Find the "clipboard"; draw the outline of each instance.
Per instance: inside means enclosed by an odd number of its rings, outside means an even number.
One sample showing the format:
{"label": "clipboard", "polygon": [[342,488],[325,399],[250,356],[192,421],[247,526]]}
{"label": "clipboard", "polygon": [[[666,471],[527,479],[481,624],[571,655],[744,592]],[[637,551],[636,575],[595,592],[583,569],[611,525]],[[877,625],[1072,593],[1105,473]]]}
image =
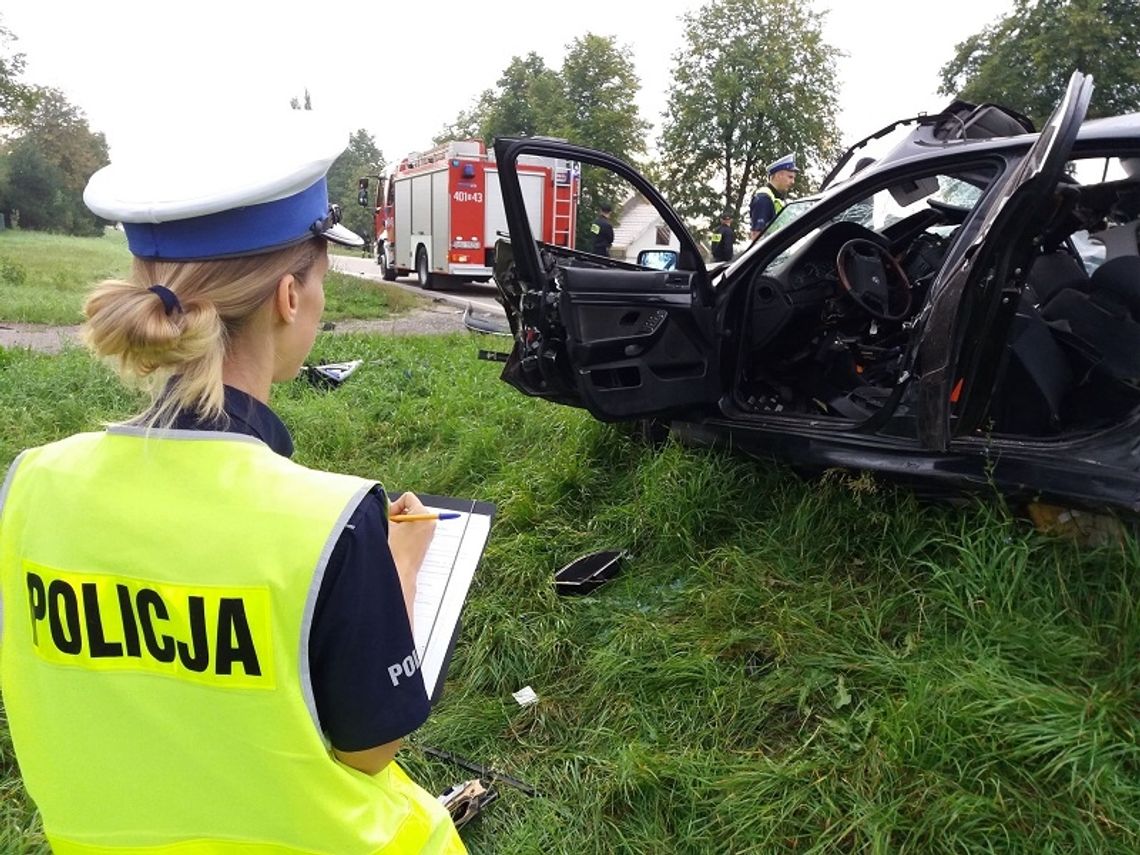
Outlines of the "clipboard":
{"label": "clipboard", "polygon": [[[417,578],[417,587],[413,610],[413,634],[416,653],[426,692],[432,705],[439,700],[459,632],[461,613],[488,539],[496,506],[489,502],[442,496],[416,494],[429,510],[459,512],[460,519],[437,521],[434,535]],[[401,495],[389,493],[391,499]]]}

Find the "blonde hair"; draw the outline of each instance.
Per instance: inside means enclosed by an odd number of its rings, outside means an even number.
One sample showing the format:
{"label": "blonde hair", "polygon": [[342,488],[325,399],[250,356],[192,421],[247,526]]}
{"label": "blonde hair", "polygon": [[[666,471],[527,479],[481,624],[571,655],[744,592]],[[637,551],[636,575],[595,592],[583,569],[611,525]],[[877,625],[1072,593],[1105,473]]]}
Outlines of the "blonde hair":
{"label": "blonde hair", "polygon": [[[327,245],[317,238],[296,245],[259,255],[227,259],[180,262],[134,258],[128,280],[105,280],[94,287],[84,306],[86,321],[80,335],[95,355],[110,362],[124,382],[145,389],[151,396],[151,406],[132,420],[153,427],[167,427],[186,411],[208,422],[223,418],[224,397],[222,371],[229,345],[259,307],[274,294],[279,279],[290,273],[303,281]],[[164,301],[149,288],[159,284],[174,293],[182,307],[168,313]]]}

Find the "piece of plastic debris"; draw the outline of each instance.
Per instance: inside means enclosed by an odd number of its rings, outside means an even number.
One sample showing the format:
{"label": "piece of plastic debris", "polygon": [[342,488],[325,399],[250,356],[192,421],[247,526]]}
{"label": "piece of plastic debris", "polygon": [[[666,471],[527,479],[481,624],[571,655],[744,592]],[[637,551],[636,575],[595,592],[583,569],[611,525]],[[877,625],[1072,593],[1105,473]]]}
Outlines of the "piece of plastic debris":
{"label": "piece of plastic debris", "polygon": [[614,577],[620,569],[624,553],[616,550],[607,550],[593,553],[577,558],[556,572],[554,577],[556,590],[559,594],[588,593]]}
{"label": "piece of plastic debris", "polygon": [[313,366],[305,366],[305,374],[314,385],[325,388],[337,388],[364,363],[360,359],[345,362],[324,364]]}
{"label": "piece of plastic debris", "polygon": [[512,696],[520,706],[529,706],[537,703],[538,697],[531,686],[527,685],[518,691],[513,693]]}
{"label": "piece of plastic debris", "polygon": [[1095,547],[1123,544],[1125,537],[1125,530],[1120,520],[1113,516],[1057,506],[1039,502],[1029,503],[1027,509],[1036,529],[1040,532],[1073,540],[1084,546]]}

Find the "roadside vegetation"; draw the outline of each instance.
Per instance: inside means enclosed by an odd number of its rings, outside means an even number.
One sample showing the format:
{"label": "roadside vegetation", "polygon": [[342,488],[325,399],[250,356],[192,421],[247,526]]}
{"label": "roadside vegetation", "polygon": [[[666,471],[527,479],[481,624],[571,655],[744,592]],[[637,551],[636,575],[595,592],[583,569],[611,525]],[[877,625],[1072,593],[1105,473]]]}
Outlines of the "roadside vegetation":
{"label": "roadside vegetation", "polygon": [[[461,336],[399,339],[322,334],[312,361],[366,360],[337,391],[319,391],[301,380],[278,388],[273,404],[293,431],[301,463],[383,479],[388,488],[479,497],[496,503],[499,514],[469,602],[443,700],[399,758],[434,793],[474,775],[422,752],[434,746],[513,775],[537,789],[537,798],[501,785],[501,798],[462,832],[473,853],[662,853],[875,852],[1132,853],[1140,849],[1140,553],[1134,540],[1092,551],[1044,537],[991,497],[960,508],[919,504],[909,493],[842,473],[804,482],[782,468],[711,450],[644,446],[625,427],[600,424],[584,413],[523,398],[497,379],[497,366],[474,358],[479,342]],[[18,350],[0,351],[0,462],[7,464],[20,449],[123,416],[139,403],[101,367],[75,348],[54,357]],[[0,734],[0,852],[46,854],[34,810],[23,793],[6,731]],[[578,556],[604,547],[629,553],[622,574],[587,597],[559,598],[551,585],[553,571]],[[510,695],[530,684],[539,703],[521,708]]]}
{"label": "roadside vegetation", "polygon": [[[131,259],[123,232],[108,228],[102,237],[73,237],[42,232],[0,230],[0,322],[70,325],[82,323],[82,304],[92,285],[106,278],[126,276],[130,269]],[[326,297],[325,320],[378,319],[408,311],[424,303],[421,299],[386,284],[330,271],[325,281]]]}
{"label": "roadside vegetation", "polygon": [[106,278],[126,276],[130,268],[130,256],[123,233],[109,228],[103,237],[74,237],[50,233],[7,229],[0,232],[0,321],[62,325],[78,324],[82,321],[81,309],[87,292],[92,284]]}

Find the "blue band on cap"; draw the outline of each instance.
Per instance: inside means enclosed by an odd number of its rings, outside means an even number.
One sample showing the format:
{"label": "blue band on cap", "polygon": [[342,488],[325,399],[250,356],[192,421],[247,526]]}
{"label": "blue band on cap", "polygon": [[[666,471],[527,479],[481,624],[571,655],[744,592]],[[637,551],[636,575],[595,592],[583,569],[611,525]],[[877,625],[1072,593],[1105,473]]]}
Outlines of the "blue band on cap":
{"label": "blue band on cap", "polygon": [[253,254],[298,242],[313,235],[311,228],[314,222],[327,217],[329,204],[326,179],[322,177],[313,185],[297,194],[274,201],[224,211],[214,214],[160,223],[123,223],[129,248],[133,255],[146,259],[181,260],[196,260]]}

